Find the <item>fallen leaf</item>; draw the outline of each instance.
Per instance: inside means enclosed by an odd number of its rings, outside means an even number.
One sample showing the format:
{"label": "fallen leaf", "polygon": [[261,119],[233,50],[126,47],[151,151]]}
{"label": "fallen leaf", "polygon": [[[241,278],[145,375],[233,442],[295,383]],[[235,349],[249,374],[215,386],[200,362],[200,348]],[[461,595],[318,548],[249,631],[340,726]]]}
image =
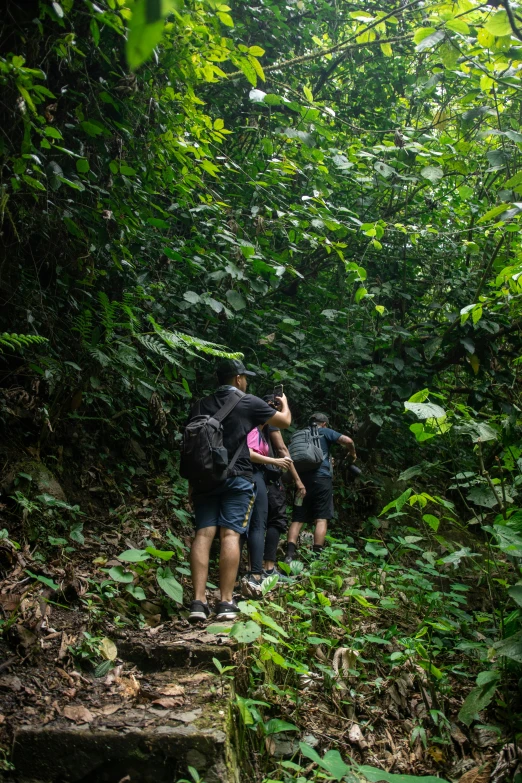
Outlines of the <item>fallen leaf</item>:
{"label": "fallen leaf", "polygon": [[102,657],[106,660],[111,661],[115,660],[117,656],[117,648],[114,642],[105,636],[100,643],[100,653]]}
{"label": "fallen leaf", "polygon": [[140,684],[134,675],[131,674],[127,677],[122,677],[119,682],[120,691],[124,698],[136,698],[140,690]]}
{"label": "fallen leaf", "polygon": [[482,767],[476,767],[468,771],[461,776],[459,783],[488,783],[490,777],[491,769],[491,765],[489,764]]}
{"label": "fallen leaf", "polygon": [[5,715],[1,714],[0,715],[0,725],[4,723],[6,718],[5,719]]}
{"label": "fallen leaf", "polygon": [[97,710],[96,709],[96,714],[108,716],[113,714],[123,707],[121,704],[108,704]]}
{"label": "fallen leaf", "polygon": [[368,747],[368,743],[365,740],[361,730],[358,724],[354,723],[349,730],[348,734],[348,738],[350,743],[358,745],[361,750],[363,750]]}
{"label": "fallen leaf", "polygon": [[171,684],[160,690],[160,693],[164,696],[180,696],[184,694],[185,690],[183,686],[178,684]]}
{"label": "fallen leaf", "polygon": [[63,710],[63,716],[74,722],[79,723],[89,723],[93,721],[95,716],[85,707],[81,705],[68,705]]}
{"label": "fallen leaf", "polygon": [[452,739],[456,742],[461,745],[465,744],[469,740],[466,736],[455,723],[451,724],[450,732]]}
{"label": "fallen leaf", "polygon": [[76,635],[69,635],[63,632],[62,638],[58,655],[58,660],[63,660],[68,653],[68,647],[73,645],[76,640]]}
{"label": "fallen leaf", "polygon": [[435,746],[431,746],[428,750],[428,753],[433,759],[436,763],[444,763],[446,759],[444,752],[440,748]]}
{"label": "fallen leaf", "polygon": [[187,684],[195,684],[203,682],[212,678],[212,674],[205,672],[199,672],[192,675],[188,675],[180,678],[180,682]]}
{"label": "fallen leaf", "polygon": [[166,697],[157,699],[152,702],[153,705],[158,705],[166,709],[178,707],[183,703],[183,698]]}

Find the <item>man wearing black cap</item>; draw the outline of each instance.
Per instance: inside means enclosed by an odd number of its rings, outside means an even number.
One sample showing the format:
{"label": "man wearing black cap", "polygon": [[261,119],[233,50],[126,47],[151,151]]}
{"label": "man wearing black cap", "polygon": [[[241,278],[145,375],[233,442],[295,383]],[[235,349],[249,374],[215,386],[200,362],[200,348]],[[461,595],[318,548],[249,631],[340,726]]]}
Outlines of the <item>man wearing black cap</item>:
{"label": "man wearing black cap", "polygon": [[333,484],[329,450],[331,444],[338,444],[347,449],[354,461],[356,460],[355,446],[352,438],[329,428],[328,418],[325,413],[315,412],[310,419],[310,426],[317,426],[320,438],[320,442],[323,453],[323,461],[316,469],[300,473],[300,477],[306,489],[306,494],[301,505],[294,504],[292,520],[288,535],[287,552],[285,560],[288,564],[295,558],[298,536],[304,523],[315,523],[313,551],[319,554],[323,549],[329,521],[333,516],[334,511],[333,502]]}
{"label": "man wearing black cap", "polygon": [[232,596],[240,559],[240,536],[247,532],[255,496],[252,465],[247,444],[247,434],[254,428],[267,422],[274,426],[285,429],[291,425],[291,415],[285,395],[278,399],[280,410],[274,413],[274,409],[261,399],[246,393],[248,376],[255,376],[254,372],[248,371],[240,360],[228,359],[218,363],[217,374],[220,385],[214,394],[201,400],[191,411],[191,418],[196,415],[215,415],[230,398],[230,394],[242,393],[238,403],[223,421],[223,444],[227,451],[229,464],[236,458],[226,480],[213,490],[192,496],[196,520],[196,533],[191,550],[191,567],[194,595],[189,618],[193,622],[204,620],[210,615],[210,609],[206,600],[206,588],[211,544],[219,527],[221,544],[220,563],[220,580],[221,601],[216,605],[217,620],[233,619],[239,612]]}

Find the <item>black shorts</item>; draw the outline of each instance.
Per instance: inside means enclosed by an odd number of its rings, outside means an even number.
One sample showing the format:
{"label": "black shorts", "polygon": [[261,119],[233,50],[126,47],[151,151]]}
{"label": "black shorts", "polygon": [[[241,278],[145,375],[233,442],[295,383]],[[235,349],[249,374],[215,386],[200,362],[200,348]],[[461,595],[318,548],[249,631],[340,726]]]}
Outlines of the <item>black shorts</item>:
{"label": "black shorts", "polygon": [[302,506],[294,506],[292,520],[300,523],[312,522],[317,519],[325,519],[329,520],[334,516],[333,497],[333,482],[331,476],[318,476],[313,473],[305,473],[300,476],[306,489],[306,494]]}

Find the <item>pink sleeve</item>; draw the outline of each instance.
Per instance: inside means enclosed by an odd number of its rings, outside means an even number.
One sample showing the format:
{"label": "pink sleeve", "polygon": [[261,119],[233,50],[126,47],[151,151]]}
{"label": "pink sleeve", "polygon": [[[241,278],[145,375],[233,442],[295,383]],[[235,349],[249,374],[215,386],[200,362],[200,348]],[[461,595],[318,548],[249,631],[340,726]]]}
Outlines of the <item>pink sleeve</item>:
{"label": "pink sleeve", "polygon": [[250,449],[257,451],[259,451],[259,431],[256,427],[248,433],[247,440],[247,444]]}

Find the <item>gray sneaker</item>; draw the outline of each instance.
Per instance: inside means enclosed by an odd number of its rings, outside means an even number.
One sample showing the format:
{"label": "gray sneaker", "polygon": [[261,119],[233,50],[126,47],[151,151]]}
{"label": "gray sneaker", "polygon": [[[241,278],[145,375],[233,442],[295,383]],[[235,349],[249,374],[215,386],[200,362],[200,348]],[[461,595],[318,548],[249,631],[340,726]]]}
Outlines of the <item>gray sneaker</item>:
{"label": "gray sneaker", "polygon": [[244,576],[241,581],[241,587],[242,593],[245,597],[258,598],[262,596],[262,586],[263,578],[261,574],[257,580],[253,574],[249,573]]}

